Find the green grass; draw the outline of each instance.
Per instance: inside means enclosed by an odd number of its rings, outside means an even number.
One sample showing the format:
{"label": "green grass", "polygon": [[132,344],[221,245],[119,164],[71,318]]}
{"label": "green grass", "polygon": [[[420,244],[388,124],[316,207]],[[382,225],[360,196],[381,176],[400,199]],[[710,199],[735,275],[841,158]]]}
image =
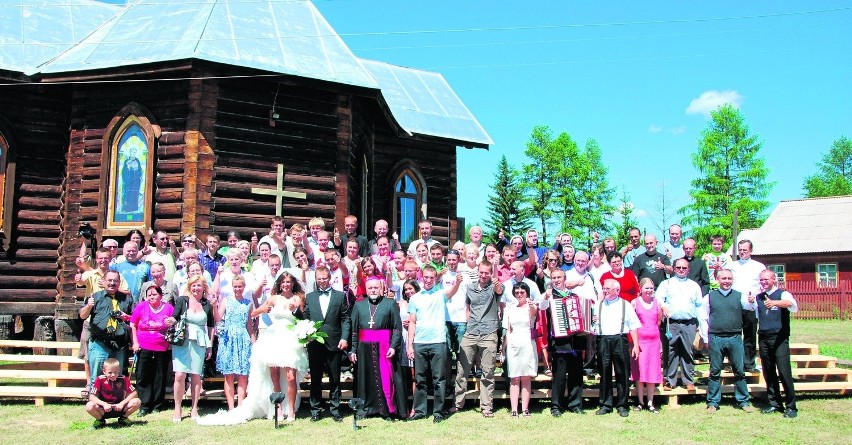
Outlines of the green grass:
{"label": "green grass", "polygon": [[798,343],[811,343],[819,345],[821,354],[837,357],[839,359],[852,360],[852,320],[803,320],[793,319],[791,325],[791,341]]}
{"label": "green grass", "polygon": [[[547,444],[566,443],[589,444],[637,443],[662,444],[707,444],[730,443],[758,444],[847,443],[852,431],[852,399],[833,396],[818,398],[809,395],[799,402],[800,417],[792,421],[776,416],[769,417],[756,413],[747,415],[726,405],[713,416],[706,414],[700,399],[675,410],[663,409],[661,414],[633,413],[625,420],[616,415],[596,416],[590,412],[584,416],[566,414],[557,420],[548,414],[544,403],[535,403],[532,419],[510,419],[504,402],[498,404],[495,419],[484,419],[474,410],[466,410],[437,425],[428,420],[411,423],[389,423],[377,418],[359,422],[365,427],[357,432],[352,430],[350,418],[340,425],[327,418],[317,423],[310,422],[304,409],[295,423],[274,431],[271,421],[256,420],[243,425],[227,427],[200,427],[188,419],[177,425],[170,423],[171,412],[156,413],[141,420],[134,419],[134,425],[124,428],[107,427],[96,431],[91,428],[91,420],[79,403],[52,404],[39,408],[24,402],[0,407],[0,434],[7,443],[22,444],[84,443],[95,444],[255,444],[288,443],[337,444],[342,443],[373,444]],[[220,405],[207,405],[206,411],[218,409]]]}
{"label": "green grass", "polygon": [[[24,444],[92,443],[97,444],[264,444],[281,443],[340,444],[513,444],[530,445],[563,443],[586,444],[715,444],[726,443],[749,444],[846,444],[852,434],[852,398],[826,394],[802,394],[799,401],[799,417],[793,421],[776,416],[743,413],[731,407],[733,401],[728,394],[723,399],[723,408],[715,415],[707,415],[702,397],[682,397],[680,409],[662,408],[662,414],[633,413],[625,420],[616,415],[596,416],[592,413],[595,400],[584,401],[588,414],[582,417],[569,414],[557,419],[549,416],[546,401],[532,402],[533,417],[529,419],[510,419],[506,401],[497,401],[495,419],[484,419],[474,410],[468,409],[437,425],[428,420],[411,423],[388,423],[378,419],[368,419],[360,423],[365,427],[356,432],[351,429],[351,416],[344,424],[337,424],[326,418],[317,424],[309,422],[304,404],[296,423],[274,432],[271,421],[256,420],[244,425],[225,427],[200,427],[188,419],[177,425],[170,423],[171,412],[160,412],[141,419],[133,417],[134,425],[126,428],[107,427],[96,431],[91,428],[92,419],[83,410],[82,402],[49,403],[44,407],[34,407],[31,401],[2,401],[0,408],[0,435],[7,443]],[[821,353],[852,360],[852,321],[827,321],[793,320],[792,337],[793,342],[819,344]],[[202,413],[216,411],[225,404],[204,404]],[[763,401],[755,400],[759,408]]]}

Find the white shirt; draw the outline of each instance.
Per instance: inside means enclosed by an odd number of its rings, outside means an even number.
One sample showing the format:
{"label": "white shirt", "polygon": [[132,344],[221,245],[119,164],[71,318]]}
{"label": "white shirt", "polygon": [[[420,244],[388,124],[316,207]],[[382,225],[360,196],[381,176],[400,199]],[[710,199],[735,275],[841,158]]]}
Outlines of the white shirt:
{"label": "white shirt", "polygon": [[740,260],[732,262],[729,267],[733,274],[733,281],[732,288],[742,293],[747,298],[750,292],[754,296],[761,292],[759,280],[759,276],[762,271],[766,269],[766,266],[759,262],[750,258],[747,260]]}
{"label": "white shirt", "polygon": [[[504,305],[512,304],[517,305],[518,301],[514,296],[512,290],[516,282],[513,277],[502,283],[504,290],[500,303]],[[537,285],[531,280],[525,277],[522,282],[526,284],[530,289],[529,301],[530,300],[537,305],[540,305],[543,299]]]}
{"label": "white shirt", "polygon": [[319,301],[323,318],[326,316],[328,308],[330,301],[330,293],[332,289],[330,288],[324,291],[320,291],[321,293],[319,296]]}
{"label": "white shirt", "polygon": [[[598,315],[598,325],[594,331],[600,335],[610,335],[627,334],[631,331],[639,328],[641,324],[632,305],[621,298],[616,298],[612,301],[605,299],[595,307],[596,312],[600,307],[600,312]],[[624,328],[620,331],[622,324],[622,311],[624,311]],[[622,304],[625,306],[623,309]]]}
{"label": "white shirt", "polygon": [[[452,297],[446,304],[446,321],[457,323],[465,323],[467,320],[465,295],[463,291],[464,286],[460,285],[455,294],[448,295]],[[457,272],[450,272],[448,269],[441,278],[441,285],[445,292],[453,287],[457,279],[463,280],[463,275]]]}
{"label": "white shirt", "polygon": [[583,281],[582,285],[570,289],[570,291],[585,299],[592,300],[597,300],[597,296],[601,294],[595,285],[597,282],[599,285],[599,280],[596,279],[591,275],[587,273],[581,274],[576,271],[575,268],[565,272],[565,281],[570,282]]}

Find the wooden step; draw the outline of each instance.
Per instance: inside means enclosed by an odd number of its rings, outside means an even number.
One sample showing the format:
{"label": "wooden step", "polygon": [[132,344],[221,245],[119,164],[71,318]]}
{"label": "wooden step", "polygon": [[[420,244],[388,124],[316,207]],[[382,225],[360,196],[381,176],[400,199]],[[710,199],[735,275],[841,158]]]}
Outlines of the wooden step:
{"label": "wooden step", "polygon": [[791,343],[789,346],[791,355],[819,355],[819,346],[815,344],[801,343]]}
{"label": "wooden step", "polygon": [[85,381],[85,371],[73,371],[29,370],[7,369],[0,369],[0,378],[24,379],[41,380],[78,380]]}
{"label": "wooden step", "polygon": [[81,364],[85,363],[76,356],[56,355],[34,355],[12,354],[0,354],[0,361],[28,363],[56,363]]}
{"label": "wooden step", "polygon": [[791,363],[793,363],[799,368],[836,368],[837,359],[835,357],[820,355],[791,355]]}
{"label": "wooden step", "polygon": [[78,342],[38,341],[17,340],[0,340],[0,348],[34,348],[57,349],[71,349],[77,351],[79,350],[80,343]]}

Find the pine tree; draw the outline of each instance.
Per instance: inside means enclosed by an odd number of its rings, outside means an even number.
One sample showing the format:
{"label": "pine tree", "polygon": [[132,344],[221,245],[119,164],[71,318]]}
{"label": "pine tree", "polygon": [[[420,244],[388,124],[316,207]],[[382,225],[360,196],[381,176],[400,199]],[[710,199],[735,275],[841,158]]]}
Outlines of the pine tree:
{"label": "pine tree", "polygon": [[574,244],[581,245],[591,244],[593,232],[607,233],[612,225],[612,215],[616,210],[612,203],[615,193],[615,189],[610,187],[608,179],[608,169],[603,162],[600,146],[595,139],[588,139],[580,155],[576,159],[574,172],[577,190],[576,197],[576,207],[573,217],[568,223],[568,227],[573,228],[572,234],[576,240]]}
{"label": "pine tree", "polygon": [[508,163],[504,154],[498,164],[494,178],[494,182],[491,186],[492,192],[488,198],[488,218],[484,224],[485,233],[495,241],[500,230],[504,231],[507,235],[525,232],[530,228],[530,214],[528,209],[524,207],[522,193],[519,183],[519,173]]}
{"label": "pine tree", "polygon": [[629,242],[629,230],[637,225],[637,220],[633,217],[634,205],[630,200],[630,196],[628,192],[622,188],[622,192],[619,205],[618,206],[618,213],[621,218],[621,220],[617,228],[617,232],[615,237],[617,246],[626,246]]}
{"label": "pine tree", "polygon": [[821,161],[817,164],[819,171],[815,174],[806,178],[803,187],[807,197],[811,198],[815,197],[838,196],[852,194],[852,139],[843,136],[834,142],[828,152],[823,157]]}
{"label": "pine tree", "polygon": [[769,171],[759,153],[762,144],[758,140],[757,136],[751,135],[741,113],[731,105],[724,105],[711,113],[711,120],[702,132],[697,151],[692,154],[692,161],[700,176],[691,181],[690,195],[692,202],[680,209],[684,224],[688,226],[699,245],[699,253],[706,250],[711,236],[717,234],[731,234],[734,210],[739,211],[739,228],[759,228],[765,219],[769,203],[766,198],[774,184],[767,181]]}

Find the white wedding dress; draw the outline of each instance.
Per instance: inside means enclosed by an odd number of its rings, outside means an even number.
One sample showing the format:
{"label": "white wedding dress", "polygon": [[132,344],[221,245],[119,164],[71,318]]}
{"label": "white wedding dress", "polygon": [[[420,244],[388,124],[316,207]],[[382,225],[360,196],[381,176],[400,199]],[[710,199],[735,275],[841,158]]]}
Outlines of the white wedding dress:
{"label": "white wedding dress", "polygon": [[[231,425],[244,423],[252,419],[272,419],[274,415],[274,407],[268,398],[273,391],[269,366],[294,368],[297,373],[297,388],[308,369],[307,350],[297,340],[294,331],[290,328],[297,320],[287,308],[288,300],[280,296],[270,313],[273,323],[265,330],[252,347],[251,361],[248,382],[247,394],[242,404],[230,411],[221,411],[214,414],[201,417],[196,422],[200,425]],[[286,373],[283,368],[280,373],[281,390],[286,396],[287,390]],[[281,415],[285,419],[288,415],[288,402],[286,398],[281,404],[283,412]],[[297,391],[295,406],[297,411],[301,401]]]}

